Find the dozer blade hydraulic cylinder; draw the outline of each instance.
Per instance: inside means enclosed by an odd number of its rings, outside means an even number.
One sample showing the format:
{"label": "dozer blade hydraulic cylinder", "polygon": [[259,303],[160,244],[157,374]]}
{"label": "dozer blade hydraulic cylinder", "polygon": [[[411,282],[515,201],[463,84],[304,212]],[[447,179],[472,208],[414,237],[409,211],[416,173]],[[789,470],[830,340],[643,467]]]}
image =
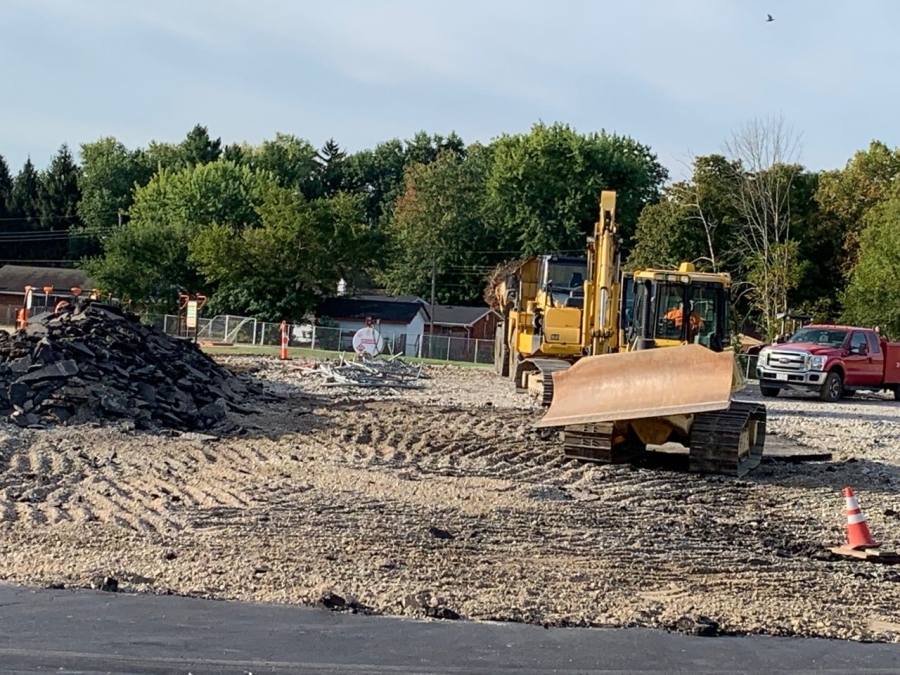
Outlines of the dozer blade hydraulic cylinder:
{"label": "dozer blade hydraulic cylinder", "polygon": [[733,381],[734,355],[730,350],[718,353],[696,343],[681,346],[583,357],[570,368],[553,374],[553,397],[546,415],[536,423],[536,427],[550,427],[630,420],[722,410],[729,407]]}

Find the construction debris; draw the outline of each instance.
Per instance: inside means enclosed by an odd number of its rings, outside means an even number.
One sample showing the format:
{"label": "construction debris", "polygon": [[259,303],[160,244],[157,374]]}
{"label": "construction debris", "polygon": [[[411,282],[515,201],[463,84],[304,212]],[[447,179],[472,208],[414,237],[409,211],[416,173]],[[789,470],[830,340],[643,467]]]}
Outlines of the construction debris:
{"label": "construction debris", "polygon": [[297,369],[300,373],[318,375],[324,379],[325,386],[379,387],[405,389],[421,389],[422,385],[416,381],[430,377],[423,370],[422,364],[415,365],[407,363],[397,355],[386,359],[376,358],[363,358],[346,361],[342,354],[338,363],[322,362],[307,366],[302,366]]}
{"label": "construction debris", "polygon": [[190,341],[170,337],[158,329],[142,324],[136,316],[112,306],[91,303],[82,307],[66,306],[58,312],[39,315],[30,320],[27,328],[12,335],[0,330],[0,414],[23,427],[108,421],[132,420],[136,428],[147,429],[165,427],[186,430],[209,429],[221,424],[230,410],[238,410],[249,395],[259,393],[256,387],[217,364]]}

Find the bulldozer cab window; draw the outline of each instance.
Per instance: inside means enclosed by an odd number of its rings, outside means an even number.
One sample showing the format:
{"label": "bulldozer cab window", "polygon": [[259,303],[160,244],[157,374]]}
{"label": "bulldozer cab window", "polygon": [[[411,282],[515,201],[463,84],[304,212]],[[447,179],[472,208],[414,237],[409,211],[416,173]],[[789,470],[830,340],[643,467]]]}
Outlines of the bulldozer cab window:
{"label": "bulldozer cab window", "polygon": [[667,283],[658,285],[656,309],[657,313],[657,325],[656,338],[663,340],[684,340],[684,324],[682,316],[682,312],[687,285]]}
{"label": "bulldozer cab window", "polygon": [[723,286],[712,283],[692,283],[690,293],[692,316],[691,332],[688,339],[692,342],[696,342],[717,351],[723,347],[726,318],[723,313],[727,305]]}
{"label": "bulldozer cab window", "polygon": [[[725,303],[724,288],[719,284],[694,282],[689,285],[677,284],[661,284],[659,288],[659,300],[657,312],[657,339],[683,341],[700,344],[717,351],[722,349],[725,321]],[[687,306],[687,318],[683,315]]]}

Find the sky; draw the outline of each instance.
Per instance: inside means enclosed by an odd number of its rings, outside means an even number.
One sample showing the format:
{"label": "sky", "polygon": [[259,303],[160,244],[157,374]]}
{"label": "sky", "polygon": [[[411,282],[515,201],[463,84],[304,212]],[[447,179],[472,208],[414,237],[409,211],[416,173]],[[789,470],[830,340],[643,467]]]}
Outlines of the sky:
{"label": "sky", "polygon": [[579,132],[604,131],[626,135],[650,146],[675,179],[685,176],[691,156],[720,152],[729,135],[753,119],[782,116],[802,142],[801,161],[812,170],[838,168],[873,139],[900,146],[900,39],[900,2],[893,0],[275,0],[0,0],[0,153],[16,172],[29,156],[42,169],[64,141],[76,153],[80,144],[112,135],[130,147],[146,146],[151,140],[177,142],[198,122],[224,141],[258,143],[280,132],[297,135],[319,146],[331,137],[352,153],[392,138],[410,138],[419,130],[446,135],[454,130],[468,143],[526,131],[535,123],[566,122]]}

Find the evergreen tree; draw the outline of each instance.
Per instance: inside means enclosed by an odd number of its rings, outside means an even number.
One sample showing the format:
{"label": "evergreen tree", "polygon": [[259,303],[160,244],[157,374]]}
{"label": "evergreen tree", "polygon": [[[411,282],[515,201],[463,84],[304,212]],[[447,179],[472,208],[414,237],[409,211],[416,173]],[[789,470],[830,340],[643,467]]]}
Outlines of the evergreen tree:
{"label": "evergreen tree", "polygon": [[321,168],[321,182],[324,195],[329,197],[344,189],[344,162],[346,154],[333,139],[329,139],[315,155],[317,161]]}
{"label": "evergreen tree", "polygon": [[10,203],[13,181],[8,165],[4,158],[0,155],[0,229],[2,229],[3,225],[11,215]]}
{"label": "evergreen tree", "polygon": [[[44,231],[65,232],[80,225],[77,209],[82,194],[78,183],[80,172],[67,145],[63,143],[48,169],[40,174],[39,192],[40,196],[40,229]],[[67,238],[48,238],[48,242],[42,242],[41,249],[44,259],[62,260],[67,258],[69,249]]]}
{"label": "evergreen tree", "polygon": [[40,181],[38,173],[29,157],[19,173],[12,182],[9,201],[9,220],[3,221],[5,232],[10,239],[4,242],[3,262],[25,261],[45,258],[39,251],[34,241],[28,239],[40,227]]}
{"label": "evergreen tree", "polygon": [[221,138],[211,139],[207,127],[197,124],[188,134],[180,146],[186,166],[202,165],[218,160],[222,152],[222,143]]}

